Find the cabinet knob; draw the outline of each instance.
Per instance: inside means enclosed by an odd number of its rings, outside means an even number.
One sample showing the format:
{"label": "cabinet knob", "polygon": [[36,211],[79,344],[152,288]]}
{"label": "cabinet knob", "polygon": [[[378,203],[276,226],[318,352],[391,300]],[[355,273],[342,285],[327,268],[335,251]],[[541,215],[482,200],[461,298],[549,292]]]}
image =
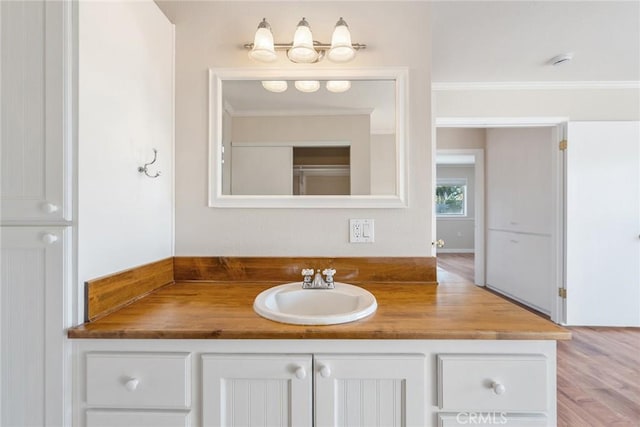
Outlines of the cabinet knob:
{"label": "cabinet knob", "polygon": [[331,375],[331,371],[330,367],[326,365],[322,365],[319,370],[321,377],[326,378],[330,377]]}
{"label": "cabinet knob", "polygon": [[58,206],[52,203],[47,202],[42,205],[42,210],[46,213],[53,213],[59,210]]}
{"label": "cabinet knob", "polygon": [[299,380],[305,379],[307,374],[305,368],[301,366],[298,366],[295,370],[295,374],[296,378],[301,379]]}
{"label": "cabinet knob", "polygon": [[127,380],[125,384],[125,388],[129,391],[135,391],[137,388],[139,384],[139,380],[135,378],[131,378]]}
{"label": "cabinet knob", "polygon": [[504,385],[498,382],[493,382],[491,386],[495,394],[500,395],[504,394],[506,390],[506,389]]}
{"label": "cabinet knob", "polygon": [[47,244],[51,244],[57,241],[58,240],[58,236],[54,234],[50,233],[47,233],[42,236],[42,241]]}

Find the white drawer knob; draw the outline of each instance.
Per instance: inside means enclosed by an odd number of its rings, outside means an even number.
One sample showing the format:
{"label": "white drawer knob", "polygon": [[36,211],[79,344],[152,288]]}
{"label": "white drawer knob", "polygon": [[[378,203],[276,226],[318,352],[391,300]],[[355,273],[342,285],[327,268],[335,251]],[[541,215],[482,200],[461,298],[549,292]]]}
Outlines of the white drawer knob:
{"label": "white drawer knob", "polygon": [[135,378],[131,378],[125,382],[125,388],[129,391],[135,391],[137,388],[139,384],[139,380]]}
{"label": "white drawer knob", "polygon": [[58,240],[58,236],[54,234],[50,233],[47,233],[42,236],[42,241],[47,244],[51,244],[57,241]]}
{"label": "white drawer knob", "polygon": [[493,382],[492,384],[492,388],[495,394],[500,395],[504,394],[506,390],[505,386],[502,384],[497,382]]}
{"label": "white drawer knob", "polygon": [[53,213],[57,211],[58,211],[58,206],[54,204],[50,203],[47,202],[42,205],[42,210],[46,213]]}
{"label": "white drawer knob", "polygon": [[331,373],[331,371],[330,367],[326,365],[322,365],[319,370],[320,374],[323,378],[327,378],[330,377]]}
{"label": "white drawer knob", "polygon": [[306,371],[303,366],[298,366],[295,370],[295,375],[297,378],[302,380],[302,379],[306,378]]}

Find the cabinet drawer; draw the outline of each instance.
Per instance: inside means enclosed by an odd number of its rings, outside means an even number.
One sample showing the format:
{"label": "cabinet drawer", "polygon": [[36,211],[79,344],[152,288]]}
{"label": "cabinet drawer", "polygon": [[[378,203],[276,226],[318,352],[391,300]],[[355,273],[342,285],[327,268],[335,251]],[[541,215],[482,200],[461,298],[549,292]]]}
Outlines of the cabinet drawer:
{"label": "cabinet drawer", "polygon": [[450,355],[437,355],[438,375],[438,404],[440,409],[451,411],[520,411],[543,412],[548,410],[548,377],[547,358],[542,355]]}
{"label": "cabinet drawer", "polygon": [[185,409],[189,407],[191,390],[190,379],[190,353],[119,353],[87,353],[86,358],[86,400],[88,405],[93,406],[125,408],[154,408]]}
{"label": "cabinet drawer", "polygon": [[438,414],[438,427],[482,426],[496,426],[496,425],[508,427],[549,427],[546,417],[542,415],[526,414],[510,414],[502,412],[460,412],[455,414]]}
{"label": "cabinet drawer", "polygon": [[173,412],[155,412],[131,411],[127,412],[121,411],[111,411],[89,410],[86,413],[86,427],[130,427],[134,426],[139,427],[186,427],[190,426],[189,413]]}

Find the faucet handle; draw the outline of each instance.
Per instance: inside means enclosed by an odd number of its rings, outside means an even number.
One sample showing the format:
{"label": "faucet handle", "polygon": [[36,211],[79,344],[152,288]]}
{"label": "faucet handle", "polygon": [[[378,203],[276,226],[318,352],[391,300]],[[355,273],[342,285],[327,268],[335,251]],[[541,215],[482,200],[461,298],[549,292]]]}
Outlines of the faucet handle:
{"label": "faucet handle", "polygon": [[333,276],[336,272],[336,270],[332,268],[328,268],[323,270],[322,274],[325,275],[327,284],[332,285],[334,281]]}
{"label": "faucet handle", "polygon": [[326,268],[328,269],[324,269],[322,273],[326,276],[333,276],[336,272],[336,270],[332,268]]}
{"label": "faucet handle", "polygon": [[303,276],[310,276],[314,274],[314,269],[304,268],[306,269],[302,269],[301,274]]}

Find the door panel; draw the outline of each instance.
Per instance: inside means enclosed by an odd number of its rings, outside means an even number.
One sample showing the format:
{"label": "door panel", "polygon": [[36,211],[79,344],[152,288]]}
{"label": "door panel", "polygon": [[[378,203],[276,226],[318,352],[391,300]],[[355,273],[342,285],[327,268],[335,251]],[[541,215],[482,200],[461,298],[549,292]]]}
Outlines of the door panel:
{"label": "door panel", "polygon": [[566,284],[567,292],[566,309],[567,323],[573,325],[626,326],[640,326],[640,122],[570,122],[568,126],[567,174],[566,249]]}

